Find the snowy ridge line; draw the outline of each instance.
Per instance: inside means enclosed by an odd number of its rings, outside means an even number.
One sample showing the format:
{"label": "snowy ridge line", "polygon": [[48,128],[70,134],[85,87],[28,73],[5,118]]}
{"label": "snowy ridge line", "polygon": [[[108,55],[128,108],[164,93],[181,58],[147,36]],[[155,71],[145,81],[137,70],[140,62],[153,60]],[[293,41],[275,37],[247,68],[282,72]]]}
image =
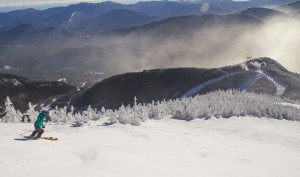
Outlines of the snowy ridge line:
{"label": "snowy ridge line", "polygon": [[215,83],[219,81],[224,79],[224,78],[237,74],[242,72],[232,72],[234,73],[229,73],[217,78],[212,79],[207,81],[203,83],[198,85],[185,93],[181,96],[181,98],[184,97],[190,97],[194,95],[200,91],[207,86]]}

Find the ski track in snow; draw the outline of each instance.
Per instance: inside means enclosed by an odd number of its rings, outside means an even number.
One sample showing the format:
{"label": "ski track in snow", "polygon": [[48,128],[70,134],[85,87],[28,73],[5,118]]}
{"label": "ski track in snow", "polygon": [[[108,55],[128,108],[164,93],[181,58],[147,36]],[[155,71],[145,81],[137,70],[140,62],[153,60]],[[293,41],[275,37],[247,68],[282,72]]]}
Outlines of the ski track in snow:
{"label": "ski track in snow", "polygon": [[235,117],[228,119],[217,119],[185,121],[166,119],[157,121],[149,120],[141,126],[135,126],[116,124],[109,126],[103,126],[104,120],[93,122],[90,127],[73,128],[65,125],[47,125],[44,135],[58,137],[59,141],[35,140],[21,141],[18,134],[32,129],[33,125],[28,123],[0,124],[0,149],[0,177],[17,177],[21,176],[44,177],[62,176],[67,177],[89,177],[93,176],[116,177],[152,177],[156,176],[169,177],[197,177],[201,176],[210,177],[256,177],[260,176],[283,177],[298,177],[300,173],[300,123],[291,121],[248,117]]}

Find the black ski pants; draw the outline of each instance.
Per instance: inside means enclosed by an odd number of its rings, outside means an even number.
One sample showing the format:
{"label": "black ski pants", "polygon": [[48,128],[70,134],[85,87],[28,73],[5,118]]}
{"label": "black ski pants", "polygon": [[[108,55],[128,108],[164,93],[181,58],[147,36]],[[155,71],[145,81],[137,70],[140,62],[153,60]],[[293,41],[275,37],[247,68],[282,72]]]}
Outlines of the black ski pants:
{"label": "black ski pants", "polygon": [[34,137],[37,133],[37,136],[35,137],[40,138],[44,132],[44,129],[43,131],[42,127],[33,126],[35,127],[35,129],[30,136]]}

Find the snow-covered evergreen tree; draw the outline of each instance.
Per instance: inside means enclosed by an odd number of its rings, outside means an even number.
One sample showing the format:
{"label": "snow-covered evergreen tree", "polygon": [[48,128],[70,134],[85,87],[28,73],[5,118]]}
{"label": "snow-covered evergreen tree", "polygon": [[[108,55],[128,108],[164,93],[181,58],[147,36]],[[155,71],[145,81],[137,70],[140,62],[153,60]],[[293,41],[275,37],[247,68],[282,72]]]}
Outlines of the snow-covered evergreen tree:
{"label": "snow-covered evergreen tree", "polygon": [[20,122],[22,117],[22,113],[18,111],[16,111],[10,99],[9,98],[8,96],[5,101],[5,115],[1,120],[0,118],[1,122],[8,123],[13,123]]}
{"label": "snow-covered evergreen tree", "polygon": [[[84,111],[75,113],[75,108],[71,107],[68,111],[67,107],[61,108],[56,108],[49,113],[53,123],[58,124],[73,124],[73,126],[82,126],[89,125],[90,121],[96,121],[102,118],[107,118],[110,123],[119,123],[124,124],[139,125],[149,119],[158,119],[170,118],[183,120],[204,119],[208,119],[212,117],[219,118],[229,118],[235,116],[246,116],[263,117],[279,119],[294,120],[300,121],[299,108],[295,107],[290,104],[285,104],[283,100],[278,97],[246,92],[241,92],[234,90],[230,90],[226,91],[217,91],[202,95],[197,95],[193,97],[187,97],[166,101],[165,100],[146,104],[138,104],[136,97],[134,100],[134,105],[131,107],[122,105],[118,110],[107,110],[104,108],[98,111],[90,106]],[[3,122],[19,122],[21,115],[21,113],[15,110],[10,100],[7,97],[5,104],[6,106],[5,117],[0,120]],[[31,113],[34,121],[35,120],[36,114],[31,104],[29,104],[29,110],[25,113],[27,114]]]}
{"label": "snow-covered evergreen tree", "polygon": [[51,117],[51,121],[55,123],[61,122],[60,121],[59,112],[59,108],[56,106],[54,110],[50,111],[49,112],[49,116]]}
{"label": "snow-covered evergreen tree", "polygon": [[[29,108],[24,114],[26,117],[27,115],[28,121],[33,122],[36,118],[38,114],[37,110],[36,112],[34,108],[36,107],[36,105],[32,105],[30,101],[28,105]],[[26,121],[25,119],[24,121]]]}

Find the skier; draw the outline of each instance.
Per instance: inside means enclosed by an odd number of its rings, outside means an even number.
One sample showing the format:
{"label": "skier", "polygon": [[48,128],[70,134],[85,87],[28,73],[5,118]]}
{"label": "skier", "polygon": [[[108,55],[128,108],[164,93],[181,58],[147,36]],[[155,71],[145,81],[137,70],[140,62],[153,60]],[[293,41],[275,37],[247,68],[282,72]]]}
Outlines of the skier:
{"label": "skier", "polygon": [[[43,128],[45,128],[44,123],[45,120],[49,113],[49,111],[47,110],[42,110],[44,111],[40,112],[34,124],[35,129],[30,136],[31,137],[36,139],[41,138],[41,137],[44,132]],[[35,138],[36,133],[37,135]]]}

